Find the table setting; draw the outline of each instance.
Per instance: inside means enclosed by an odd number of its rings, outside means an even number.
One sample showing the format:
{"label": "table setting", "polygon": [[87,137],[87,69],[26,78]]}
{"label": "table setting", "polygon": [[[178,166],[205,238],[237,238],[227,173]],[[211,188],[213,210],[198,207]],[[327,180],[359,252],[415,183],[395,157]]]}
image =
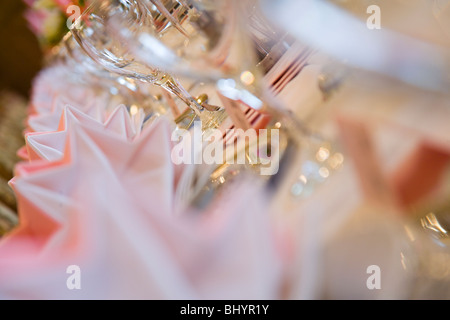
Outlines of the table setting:
{"label": "table setting", "polygon": [[245,300],[450,299],[450,24],[450,1],[446,0],[99,0],[24,0],[27,7],[24,16],[44,51],[44,67],[34,79],[27,104],[22,146],[15,146],[18,160],[8,184],[18,206],[0,218],[0,272],[0,299],[65,299]]}

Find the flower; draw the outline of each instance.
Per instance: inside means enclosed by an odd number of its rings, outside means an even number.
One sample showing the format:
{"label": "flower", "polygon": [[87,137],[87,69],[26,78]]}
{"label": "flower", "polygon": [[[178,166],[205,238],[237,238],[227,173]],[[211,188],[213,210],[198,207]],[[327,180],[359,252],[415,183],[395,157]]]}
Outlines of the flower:
{"label": "flower", "polygon": [[67,17],[73,13],[73,12],[66,10],[71,5],[79,6],[81,11],[84,6],[84,1],[80,0],[23,0],[29,7],[25,12],[25,17],[28,22],[30,28],[35,34],[41,42],[44,47],[50,47],[58,43],[62,39],[63,35],[69,31],[66,22]]}

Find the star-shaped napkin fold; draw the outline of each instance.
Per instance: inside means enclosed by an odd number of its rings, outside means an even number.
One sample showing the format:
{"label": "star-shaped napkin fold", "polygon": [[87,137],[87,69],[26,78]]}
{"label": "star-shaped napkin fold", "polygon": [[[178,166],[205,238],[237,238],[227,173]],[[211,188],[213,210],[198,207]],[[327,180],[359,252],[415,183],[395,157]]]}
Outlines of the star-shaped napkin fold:
{"label": "star-shaped napkin fold", "polygon": [[91,128],[95,128],[99,130],[104,130],[130,141],[140,132],[142,126],[142,122],[133,122],[125,106],[124,105],[118,106],[104,123],[99,122],[98,120],[87,115],[75,108],[67,105],[62,113],[57,130],[48,132],[29,132],[25,136],[27,151],[30,160],[41,159],[56,160],[62,157],[67,134],[73,123],[81,123]]}
{"label": "star-shaped napkin fold", "polygon": [[[201,214],[187,213],[181,216],[174,215],[176,179],[176,169],[171,160],[171,124],[162,117],[146,128],[134,140],[123,138],[131,127],[116,126],[112,119],[104,126],[76,120],[78,116],[67,107],[60,128],[66,136],[63,152],[56,158],[50,151],[50,160],[36,160],[18,165],[15,179],[11,182],[19,201],[20,226],[0,242],[0,298],[26,297],[56,299],[73,298],[275,298],[278,293],[281,276],[281,262],[277,252],[270,220],[256,187],[238,187],[230,190],[227,197],[219,198],[213,209]],[[70,290],[66,287],[67,267],[77,265],[82,272],[82,290]],[[104,128],[122,128],[119,135]],[[62,147],[59,142],[51,147],[60,152]],[[35,147],[44,154],[47,149]],[[60,140],[61,136],[57,134],[55,140]]]}

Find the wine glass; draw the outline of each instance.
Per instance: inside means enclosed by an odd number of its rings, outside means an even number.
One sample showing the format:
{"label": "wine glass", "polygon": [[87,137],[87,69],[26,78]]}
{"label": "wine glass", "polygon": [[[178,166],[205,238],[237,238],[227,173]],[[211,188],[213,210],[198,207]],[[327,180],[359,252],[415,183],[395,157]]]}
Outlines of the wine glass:
{"label": "wine glass", "polygon": [[143,88],[141,84],[132,79],[122,76],[117,76],[102,68],[91,59],[84,54],[78,44],[74,39],[72,34],[69,31],[63,38],[60,44],[54,48],[49,59],[49,63],[63,63],[72,71],[68,76],[73,83],[78,84],[87,85],[108,96],[110,101],[113,101],[115,105],[120,102],[125,104],[132,116],[144,116],[139,113],[144,112],[151,115],[157,112],[156,109],[161,110],[158,106],[161,103],[155,98],[157,94],[143,96]]}
{"label": "wine glass", "polygon": [[[135,32],[130,30],[127,21],[119,18],[110,20],[110,27],[127,46],[133,54],[148,65],[175,74],[215,84],[215,88],[222,97],[222,101],[232,120],[235,127],[246,129],[253,127],[255,123],[251,122],[241,110],[253,110],[271,117],[269,123],[262,124],[260,128],[265,127],[279,129],[286,140],[291,142],[282,143],[285,147],[290,145],[291,152],[281,154],[294,158],[299,146],[314,145],[310,148],[325,148],[319,143],[304,143],[310,138],[323,143],[326,139],[312,133],[289,112],[266,89],[263,76],[286,51],[292,41],[284,31],[271,27],[260,13],[256,1],[202,1],[160,1],[167,8],[164,12],[150,5],[152,1],[141,0],[141,3],[148,5],[153,17],[157,17],[156,21],[165,20],[160,16],[170,15],[172,19],[176,19],[178,27],[168,24],[162,24],[156,28],[150,25]],[[221,166],[212,174],[213,180],[226,181],[230,175],[226,166]],[[326,168],[322,168],[321,173],[325,175]],[[243,20],[250,16],[249,23]],[[313,150],[314,156],[318,150]],[[321,181],[327,179],[321,176]],[[339,158],[340,164],[344,160]]]}
{"label": "wine glass", "polygon": [[205,113],[201,112],[206,108],[203,104],[199,104],[197,100],[190,95],[180,84],[177,80],[170,75],[155,68],[150,67],[135,57],[114,33],[110,31],[109,25],[112,17],[118,18],[127,25],[128,31],[132,32],[141,28],[155,27],[157,22],[149,13],[146,6],[142,5],[140,1],[135,0],[129,1],[107,0],[93,2],[77,20],[74,27],[71,31],[77,42],[88,56],[105,69],[115,74],[153,84],[161,87],[179,98],[201,118],[205,118]]}
{"label": "wine glass", "polygon": [[[171,20],[165,16],[166,12],[178,21],[179,28],[167,23],[157,24],[149,24],[145,27],[130,31],[130,27],[124,19],[110,19],[109,28],[125,43],[132,53],[147,65],[178,75],[214,83],[222,99],[223,104],[236,126],[245,129],[252,127],[253,123],[249,123],[241,109],[247,110],[250,108],[268,116],[272,116],[272,123],[281,122],[293,140],[298,141],[299,137],[309,133],[305,126],[301,123],[275,99],[269,95],[263,83],[263,71],[254,51],[253,40],[249,37],[242,13],[247,13],[249,9],[256,2],[222,1],[178,1],[170,0],[161,2],[167,8],[164,12],[150,5],[153,1],[141,0],[141,3],[147,5],[149,11],[156,21]],[[184,32],[179,32],[182,27]]]}
{"label": "wine glass", "polygon": [[[405,30],[406,25],[412,26],[410,19],[422,14],[411,9],[409,2],[401,4],[400,1],[382,1],[384,22],[390,16],[389,23],[396,26],[390,29],[384,24],[379,31],[368,28],[366,21],[341,9],[334,2],[344,5],[348,8],[354,8],[361,14],[365,14],[367,19],[366,8],[362,5],[367,1],[336,1],[284,0],[279,2],[263,0],[262,5],[267,18],[287,30],[296,38],[323,51],[349,66],[381,74],[420,88],[436,91],[446,92],[450,84],[448,73],[449,67],[447,50],[433,43],[431,34],[422,31],[422,26],[412,31]],[[414,32],[421,36],[412,37]],[[426,38],[431,41],[424,41],[420,38]],[[365,10],[361,11],[362,6]]]}

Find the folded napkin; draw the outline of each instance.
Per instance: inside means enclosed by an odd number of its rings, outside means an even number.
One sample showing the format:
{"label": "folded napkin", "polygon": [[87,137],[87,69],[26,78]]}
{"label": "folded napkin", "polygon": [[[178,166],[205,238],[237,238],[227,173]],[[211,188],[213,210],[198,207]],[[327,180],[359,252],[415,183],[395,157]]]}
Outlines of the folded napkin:
{"label": "folded napkin", "polygon": [[69,105],[96,119],[102,123],[114,109],[118,105],[123,103],[123,98],[119,95],[113,95],[105,91],[103,87],[83,82],[80,78],[80,75],[74,74],[67,65],[59,64],[55,64],[43,70],[35,79],[33,83],[33,88],[30,100],[30,115],[27,122],[28,126],[28,131],[36,132],[53,131],[57,130],[58,123],[64,108]]}
{"label": "folded napkin", "polygon": [[47,132],[30,132],[25,135],[27,151],[30,160],[40,159],[55,160],[60,159],[63,155],[68,131],[74,123],[81,123],[90,128],[95,128],[101,130],[107,130],[112,134],[116,134],[126,140],[132,140],[141,131],[143,116],[140,122],[133,122],[125,106],[124,105],[118,106],[104,123],[99,122],[97,119],[93,118],[73,107],[67,105],[64,110],[59,123],[58,130]]}
{"label": "folded napkin", "polygon": [[[282,259],[279,255],[269,215],[265,212],[258,188],[246,186],[233,188],[207,212],[200,215],[191,212],[179,217],[174,216],[175,169],[171,159],[171,125],[162,117],[144,130],[140,136],[132,141],[98,126],[70,120],[62,156],[52,160],[36,160],[18,165],[15,178],[11,182],[19,201],[20,226],[0,242],[0,298],[43,298],[47,299],[98,298],[252,298],[270,299],[278,297],[282,275]],[[81,268],[81,290],[69,290],[65,284],[70,275],[65,272],[71,264]]]}

